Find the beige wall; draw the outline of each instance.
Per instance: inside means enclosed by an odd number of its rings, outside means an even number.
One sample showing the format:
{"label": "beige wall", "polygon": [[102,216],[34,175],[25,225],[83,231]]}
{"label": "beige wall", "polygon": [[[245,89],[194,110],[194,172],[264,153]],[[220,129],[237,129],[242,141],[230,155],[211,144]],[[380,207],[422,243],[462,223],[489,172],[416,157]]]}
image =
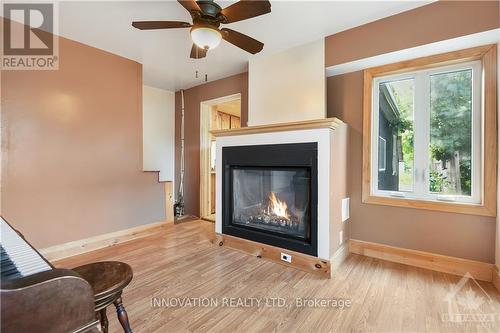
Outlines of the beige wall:
{"label": "beige wall", "polygon": [[[199,216],[200,212],[200,121],[200,102],[231,95],[241,93],[241,126],[246,126],[248,117],[248,73],[245,72],[222,79],[210,82],[185,90],[185,183],[184,190],[186,214],[191,215]],[[175,99],[176,145],[175,149],[176,155],[176,176],[175,181],[176,187],[174,193],[177,194],[180,177],[180,140],[181,118],[181,95],[179,91],[175,93]]]}
{"label": "beige wall", "polygon": [[[350,220],[350,238],[373,242],[493,263],[495,259],[495,218],[366,204],[361,203],[362,177],[362,124],[363,74],[361,70],[351,73],[327,78],[327,100],[328,116],[336,116],[350,125],[348,170],[349,190],[351,199]],[[440,1],[435,3],[330,36],[326,38],[326,65],[329,66],[446,39],[500,27],[498,2],[458,2]]]}
{"label": "beige wall", "polygon": [[144,85],[143,88],[143,154],[143,170],[148,171],[159,171],[159,180],[172,182],[174,178],[174,170],[175,124],[175,96],[174,92]]}
{"label": "beige wall", "polygon": [[324,58],[325,54],[324,47],[324,39],[298,46],[276,54],[256,58],[249,61],[249,102],[248,125],[250,126],[325,118],[326,112],[325,79]]}
{"label": "beige wall", "polygon": [[60,69],[56,71],[3,71],[1,79],[2,135],[2,215],[25,235],[34,246],[40,248],[128,228],[142,224],[161,221],[165,218],[164,186],[158,183],[156,174],[142,172],[142,124],[141,120],[142,96],[142,66],[136,62],[60,37]]}
{"label": "beige wall", "polygon": [[[330,157],[330,168],[331,172],[330,181],[331,194],[330,227],[330,255],[333,256],[339,247],[349,239],[349,229],[350,225],[348,221],[342,221],[342,200],[349,197],[348,187],[349,188],[348,168],[349,154],[349,127],[345,124],[335,129],[335,132],[331,139],[332,148],[333,152]],[[342,230],[342,239],[340,234]]]}

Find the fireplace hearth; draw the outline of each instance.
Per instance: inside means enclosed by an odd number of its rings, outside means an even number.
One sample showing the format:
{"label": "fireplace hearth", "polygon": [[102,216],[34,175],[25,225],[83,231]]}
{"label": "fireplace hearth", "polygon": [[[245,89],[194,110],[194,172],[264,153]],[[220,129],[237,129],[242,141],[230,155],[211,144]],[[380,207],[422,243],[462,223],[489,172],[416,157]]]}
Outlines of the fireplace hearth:
{"label": "fireplace hearth", "polygon": [[222,152],[223,166],[223,226],[223,233],[316,256],[317,248],[317,143],[298,143],[292,144],[224,147]]}

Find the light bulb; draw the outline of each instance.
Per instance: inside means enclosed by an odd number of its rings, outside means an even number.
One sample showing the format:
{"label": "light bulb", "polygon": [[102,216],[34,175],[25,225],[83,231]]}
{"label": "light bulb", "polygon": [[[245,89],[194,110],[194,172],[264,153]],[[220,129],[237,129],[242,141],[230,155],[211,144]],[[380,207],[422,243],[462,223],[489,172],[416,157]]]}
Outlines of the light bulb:
{"label": "light bulb", "polygon": [[191,29],[191,37],[194,43],[200,48],[210,50],[218,46],[221,41],[222,37],[221,33],[217,30],[209,27],[195,27]]}

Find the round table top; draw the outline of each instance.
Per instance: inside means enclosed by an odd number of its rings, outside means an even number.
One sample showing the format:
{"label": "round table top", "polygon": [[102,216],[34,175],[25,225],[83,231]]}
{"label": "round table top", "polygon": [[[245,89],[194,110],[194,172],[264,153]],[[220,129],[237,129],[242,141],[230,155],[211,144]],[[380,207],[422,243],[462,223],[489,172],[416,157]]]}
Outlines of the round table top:
{"label": "round table top", "polygon": [[121,292],[130,282],[132,280],[133,274],[131,267],[126,263],[114,261],[105,261],[103,262],[96,262],[77,267],[73,269],[76,272],[91,285],[94,291],[94,296],[96,301],[105,297]]}

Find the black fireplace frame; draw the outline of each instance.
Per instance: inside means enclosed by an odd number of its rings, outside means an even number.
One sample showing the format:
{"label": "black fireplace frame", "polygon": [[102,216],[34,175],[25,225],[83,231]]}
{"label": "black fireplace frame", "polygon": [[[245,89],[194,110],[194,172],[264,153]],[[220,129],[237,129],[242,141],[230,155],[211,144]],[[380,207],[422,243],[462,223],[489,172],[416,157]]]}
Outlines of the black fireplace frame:
{"label": "black fireplace frame", "polygon": [[[303,143],[237,146],[222,147],[222,233],[229,235],[275,246],[310,255],[317,256],[318,204],[318,146],[316,142]],[[259,229],[239,224],[233,223],[232,219],[233,213],[233,183],[232,179],[233,175],[232,168],[265,168],[281,170],[303,168],[308,169],[311,177],[310,188],[310,208],[309,239],[304,240],[266,230]]]}

